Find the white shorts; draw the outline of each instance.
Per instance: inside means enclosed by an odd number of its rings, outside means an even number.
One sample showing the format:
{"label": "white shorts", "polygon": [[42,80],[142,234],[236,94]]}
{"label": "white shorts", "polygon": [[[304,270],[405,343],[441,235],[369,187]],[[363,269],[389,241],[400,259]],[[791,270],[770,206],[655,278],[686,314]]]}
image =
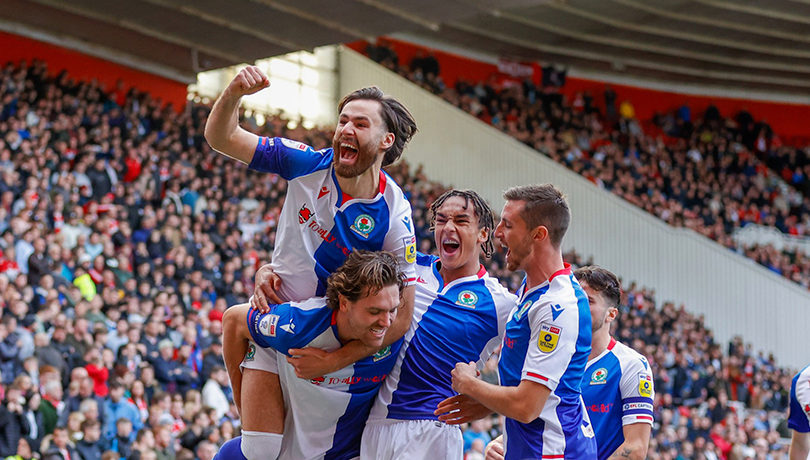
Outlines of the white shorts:
{"label": "white shorts", "polygon": [[409,460],[416,459],[461,460],[463,456],[463,440],[461,430],[458,426],[432,420],[405,420],[394,423],[367,424],[364,430],[362,438],[360,460]]}
{"label": "white shorts", "polygon": [[260,347],[251,340],[245,357],[240,365],[240,369],[254,369],[278,374],[278,352],[271,348],[266,348]]}

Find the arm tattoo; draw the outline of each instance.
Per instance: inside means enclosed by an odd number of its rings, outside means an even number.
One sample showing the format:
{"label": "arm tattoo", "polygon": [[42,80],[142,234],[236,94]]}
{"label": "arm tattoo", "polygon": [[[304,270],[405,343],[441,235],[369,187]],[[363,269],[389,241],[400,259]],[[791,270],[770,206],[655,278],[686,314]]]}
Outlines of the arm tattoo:
{"label": "arm tattoo", "polygon": [[614,460],[619,459],[623,460],[625,459],[629,459],[631,454],[633,453],[633,450],[629,448],[623,448],[621,453],[618,451],[614,452],[614,454],[607,460]]}

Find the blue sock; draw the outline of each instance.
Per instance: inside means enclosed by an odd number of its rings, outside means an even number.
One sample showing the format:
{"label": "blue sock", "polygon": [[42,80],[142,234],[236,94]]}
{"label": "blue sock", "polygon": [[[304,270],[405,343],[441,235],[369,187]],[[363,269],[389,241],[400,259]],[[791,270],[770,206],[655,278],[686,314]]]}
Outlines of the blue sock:
{"label": "blue sock", "polygon": [[241,445],[242,439],[240,435],[226,442],[215,456],[213,460],[247,460],[242,452]]}

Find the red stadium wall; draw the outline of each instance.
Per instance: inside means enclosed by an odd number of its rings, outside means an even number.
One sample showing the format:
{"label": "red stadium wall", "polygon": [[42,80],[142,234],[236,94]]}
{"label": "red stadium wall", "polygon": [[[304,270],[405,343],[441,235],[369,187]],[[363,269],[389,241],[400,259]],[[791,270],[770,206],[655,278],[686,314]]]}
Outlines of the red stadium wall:
{"label": "red stadium wall", "polygon": [[[734,116],[745,107],[756,120],[766,120],[785,143],[801,146],[810,145],[810,134],[806,120],[810,118],[810,106],[777,102],[757,101],[711,96],[681,94],[627,85],[611,84],[612,89],[617,93],[617,105],[625,100],[630,100],[635,109],[637,117],[643,122],[649,121],[656,112],[665,112],[679,107],[688,102],[691,108],[693,118],[701,118],[707,107],[713,103],[723,116]],[[450,53],[434,50],[434,55],[440,64],[442,77],[448,86],[453,86],[460,77],[468,81],[477,82],[494,76],[497,81],[511,80],[509,76],[499,72],[496,65],[478,61]],[[561,91],[571,101],[577,92],[589,90],[594,97],[594,103],[603,110],[605,82],[569,77]],[[420,49],[425,50],[429,49],[411,43],[386,38],[397,53],[401,64],[407,65]],[[537,63],[528,64],[534,68],[534,82],[539,85],[543,71]],[[353,49],[364,54],[367,44],[363,40],[347,45]]]}
{"label": "red stadium wall", "polygon": [[70,77],[79,80],[89,80],[94,78],[106,85],[107,90],[113,90],[118,80],[122,80],[126,88],[134,87],[150,93],[154,99],[160,99],[165,103],[173,103],[175,109],[180,110],[185,106],[187,91],[186,84],[97,58],[72,50],[12,34],[0,32],[0,64],[25,60],[39,59],[47,62],[49,70],[53,73],[66,69]]}

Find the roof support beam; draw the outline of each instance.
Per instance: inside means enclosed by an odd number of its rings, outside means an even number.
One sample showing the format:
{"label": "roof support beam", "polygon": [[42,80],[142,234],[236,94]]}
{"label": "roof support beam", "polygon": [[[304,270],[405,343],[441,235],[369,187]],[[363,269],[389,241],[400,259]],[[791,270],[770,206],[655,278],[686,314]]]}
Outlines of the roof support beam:
{"label": "roof support beam", "polygon": [[626,65],[663,72],[709,79],[764,84],[768,85],[810,88],[810,81],[797,79],[777,77],[767,77],[742,74],[735,72],[714,71],[646,61],[632,58],[619,58],[601,53],[559,46],[544,45],[535,41],[529,41],[491,31],[481,29],[476,27],[454,22],[448,25],[465,32],[489,38],[493,38],[503,42],[546,53],[571,56],[577,58],[613,64],[618,61]]}
{"label": "roof support beam", "polygon": [[810,51],[788,49],[772,46],[765,46],[749,43],[745,43],[735,40],[728,40],[717,36],[701,35],[683,32],[673,29],[658,28],[630,22],[617,20],[601,15],[593,13],[566,3],[550,2],[546,6],[613,27],[619,29],[677,39],[710,45],[718,45],[730,48],[779,56],[802,58],[810,59]]}
{"label": "roof support beam", "polygon": [[208,13],[192,6],[184,5],[178,5],[174,2],[163,0],[140,0],[148,3],[175,10],[206,21],[216,25],[242,34],[251,36],[274,45],[287,48],[290,52],[300,50],[307,49],[307,47],[289,40],[280,38],[256,29],[244,26],[220,16]]}
{"label": "roof support beam", "polygon": [[210,55],[234,62],[250,62],[249,58],[214,48],[198,44],[175,35],[151,28],[147,24],[142,24],[101,13],[97,11],[79,7],[56,0],[32,0],[32,1],[75,14],[110,23],[120,27],[136,31],[145,35],[167,42],[204,52]]}
{"label": "roof support beam", "polygon": [[[643,43],[604,36],[578,32],[535,20],[509,12],[501,11],[502,18],[534,28],[566,37],[597,44],[605,44],[635,51],[641,51],[674,57],[698,60],[713,63],[731,66],[763,70],[779,70],[800,73],[810,73],[810,66],[787,64],[779,62],[732,58],[724,56],[708,54],[700,52]],[[624,56],[617,56],[614,60],[623,60]]]}

